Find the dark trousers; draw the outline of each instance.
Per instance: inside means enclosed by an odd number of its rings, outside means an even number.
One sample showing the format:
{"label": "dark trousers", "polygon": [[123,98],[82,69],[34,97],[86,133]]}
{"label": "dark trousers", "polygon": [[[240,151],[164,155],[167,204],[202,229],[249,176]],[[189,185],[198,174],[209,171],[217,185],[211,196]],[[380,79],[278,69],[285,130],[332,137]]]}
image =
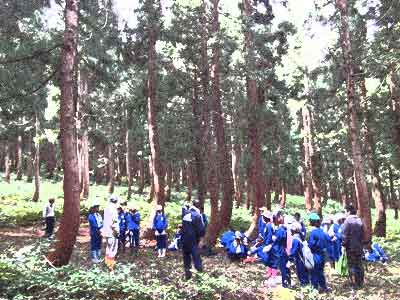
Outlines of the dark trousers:
{"label": "dark trousers", "polygon": [[139,240],[140,234],[139,229],[134,229],[136,230],[130,230],[129,234],[130,243],[130,247],[133,248],[138,248],[139,246]]}
{"label": "dark trousers", "polygon": [[157,247],[158,250],[165,249],[167,248],[167,235],[156,235]]}
{"label": "dark trousers", "polygon": [[120,228],[120,232],[118,238],[118,247],[123,253],[125,249],[126,237],[126,232],[125,230]]}
{"label": "dark trousers", "polygon": [[351,283],[353,287],[358,288],[362,287],[364,283],[364,272],[362,262],[362,256],[363,254],[362,249],[356,250],[346,249],[347,256],[348,262],[349,275]]}
{"label": "dark trousers", "polygon": [[52,235],[53,235],[55,222],[55,217],[46,217],[45,221],[46,225],[46,230],[45,228],[46,236],[49,237]]}
{"label": "dark trousers", "polygon": [[190,278],[191,274],[190,270],[192,265],[192,258],[195,269],[199,271],[203,271],[202,262],[197,244],[192,244],[194,245],[184,245],[182,250],[183,254],[184,266],[185,274],[186,278]]}
{"label": "dark trousers", "polygon": [[285,287],[289,287],[291,284],[291,277],[290,270],[286,267],[288,260],[286,256],[283,256],[279,258],[279,268],[281,273],[282,281],[282,286]]}
{"label": "dark trousers", "polygon": [[324,272],[324,262],[323,260],[319,262],[315,262],[314,268],[310,271],[311,275],[311,282],[312,286],[316,289],[320,289],[325,290],[327,289],[325,277]]}

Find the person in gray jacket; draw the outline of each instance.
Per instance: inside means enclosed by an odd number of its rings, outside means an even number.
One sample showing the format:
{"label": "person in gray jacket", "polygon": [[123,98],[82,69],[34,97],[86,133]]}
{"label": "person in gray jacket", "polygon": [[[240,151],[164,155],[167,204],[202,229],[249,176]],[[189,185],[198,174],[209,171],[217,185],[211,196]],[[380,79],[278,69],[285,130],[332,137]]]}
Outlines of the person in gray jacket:
{"label": "person in gray jacket", "polygon": [[348,261],[348,266],[350,282],[353,288],[362,288],[364,281],[364,272],[362,263],[363,249],[363,242],[364,230],[362,220],[356,215],[357,211],[353,205],[349,205],[346,207],[347,217],[342,228],[342,243],[346,250],[347,257]]}

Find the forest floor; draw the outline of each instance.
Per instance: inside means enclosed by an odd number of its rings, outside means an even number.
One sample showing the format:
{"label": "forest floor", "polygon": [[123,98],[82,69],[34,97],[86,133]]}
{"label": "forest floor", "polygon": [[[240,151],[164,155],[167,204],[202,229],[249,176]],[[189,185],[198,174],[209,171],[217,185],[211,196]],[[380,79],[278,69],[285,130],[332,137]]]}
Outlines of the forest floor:
{"label": "forest floor", "polygon": [[[87,289],[83,282],[92,280],[95,275],[101,284],[106,285],[105,281],[116,280],[113,288],[103,291],[95,290],[93,299],[131,299],[125,295],[127,288],[123,281],[134,276],[133,288],[141,291],[132,299],[284,299],[337,299],[400,300],[400,225],[392,219],[392,213],[389,211],[388,234],[387,238],[378,240],[392,259],[386,264],[369,264],[366,274],[366,285],[362,290],[352,291],[346,284],[346,278],[339,277],[327,264],[326,269],[328,285],[333,291],[329,294],[319,295],[310,289],[299,289],[285,290],[271,285],[266,276],[266,267],[257,263],[246,264],[241,262],[232,262],[227,259],[223,250],[217,248],[217,255],[203,258],[205,274],[196,274],[193,280],[183,281],[183,262],[180,252],[168,252],[165,258],[157,258],[154,249],[154,241],[142,241],[142,246],[137,255],[130,254],[128,250],[118,257],[115,278],[111,279],[103,263],[93,266],[89,258],[89,235],[87,223],[83,218],[74,252],[69,269],[60,271],[48,270],[40,256],[48,250],[49,242],[43,236],[42,224],[34,221],[13,223],[3,224],[0,228],[0,300],[2,290],[1,283],[8,284],[14,290],[7,293],[8,299],[86,299],[79,293],[73,293],[71,289]],[[64,288],[57,287],[58,298],[54,296],[55,291],[50,292],[42,285],[41,280],[50,280],[55,274],[50,272],[58,272],[57,276],[62,278]],[[9,207],[11,199],[0,192],[0,221]],[[240,224],[249,220],[250,215],[245,209],[234,213],[234,224]],[[39,256],[33,267],[26,262],[23,266],[18,263],[22,257],[35,256]],[[301,197],[289,197],[289,202],[295,206]],[[292,271],[293,285],[297,286],[296,274]],[[14,272],[19,272],[18,282],[10,274]],[[154,291],[163,286],[164,290]],[[4,283],[1,277],[6,274]],[[247,212],[248,216],[241,216]],[[27,279],[20,279],[26,275]],[[33,250],[39,247],[40,251]],[[39,294],[40,288],[44,288]],[[112,292],[114,288],[117,292]]]}

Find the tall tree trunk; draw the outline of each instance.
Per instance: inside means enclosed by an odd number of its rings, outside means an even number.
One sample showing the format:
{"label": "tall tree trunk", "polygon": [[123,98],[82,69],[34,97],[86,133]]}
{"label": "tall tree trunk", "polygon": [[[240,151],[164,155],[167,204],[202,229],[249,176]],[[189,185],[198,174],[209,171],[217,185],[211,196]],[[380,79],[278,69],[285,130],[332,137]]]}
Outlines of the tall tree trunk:
{"label": "tall tree trunk", "polygon": [[132,119],[133,111],[130,109],[126,109],[126,123],[125,134],[126,156],[126,170],[128,182],[128,192],[127,199],[130,200],[131,198],[133,181],[132,162],[131,164],[132,152],[132,147],[131,143],[130,132],[132,125]]}
{"label": "tall tree trunk", "polygon": [[281,185],[281,191],[280,206],[281,208],[285,208],[286,206],[286,183],[282,182]]}
{"label": "tall tree trunk", "polygon": [[172,181],[172,167],[170,163],[169,163],[166,168],[166,183],[167,181],[166,190],[166,201],[170,201],[171,199]]}
{"label": "tall tree trunk", "polygon": [[[157,60],[156,49],[155,47],[159,30],[159,25],[157,20],[152,20],[153,23],[148,24],[148,57],[147,99],[148,111],[148,130],[152,164],[152,171],[155,193],[155,203],[164,206],[165,201],[163,168],[161,160],[161,153],[159,142],[159,136],[157,124],[157,97],[156,93],[157,87]],[[159,0],[151,0],[150,4],[151,13],[153,16],[161,14],[161,5]]]}
{"label": "tall tree trunk", "polygon": [[[253,236],[257,231],[258,217],[259,219],[260,212],[259,208],[263,206],[265,202],[264,181],[262,152],[259,135],[260,119],[259,113],[262,109],[263,101],[261,97],[263,94],[261,90],[258,91],[256,79],[251,75],[255,70],[255,59],[253,34],[249,24],[248,23],[245,32],[245,48],[248,70],[246,76],[246,80],[247,96],[250,109],[249,118],[248,140],[250,152],[250,180],[247,182],[251,184],[250,190],[254,198],[250,201],[253,203],[253,218],[250,227],[245,234],[248,236]],[[243,0],[244,14],[246,18],[252,18],[253,12],[252,3],[248,0]]]}
{"label": "tall tree trunk", "polygon": [[22,171],[23,164],[22,145],[22,135],[20,134],[18,134],[17,141],[17,168],[16,180],[22,180],[22,179],[23,169]]}
{"label": "tall tree trunk", "polygon": [[81,176],[80,174],[81,182],[81,191],[83,199],[87,199],[89,195],[89,186],[90,182],[89,167],[89,149],[88,126],[88,79],[88,72],[80,70],[79,93],[79,115],[81,131],[80,148],[80,168]]}
{"label": "tall tree trunk", "polygon": [[4,148],[5,156],[4,162],[5,168],[5,173],[4,178],[5,182],[10,183],[11,171],[11,163],[9,145],[9,141],[8,138],[5,142],[5,150]]}
{"label": "tall tree trunk", "polygon": [[349,133],[351,141],[352,156],[354,168],[354,173],[356,194],[359,210],[360,217],[362,218],[364,226],[364,238],[365,242],[371,243],[372,229],[370,204],[367,185],[366,181],[362,155],[359,135],[360,133],[358,114],[359,99],[357,97],[355,90],[355,82],[354,63],[352,53],[352,47],[350,37],[348,6],[348,0],[336,0],[336,5],[339,10],[341,18],[340,39],[344,61],[344,67],[346,74],[348,106],[349,112]]}
{"label": "tall tree trunk", "polygon": [[114,193],[114,188],[115,182],[114,184],[115,170],[115,165],[114,150],[112,142],[107,145],[108,159],[108,183],[107,185],[108,189],[108,193],[110,194]]}
{"label": "tall tree trunk", "polygon": [[144,189],[145,183],[145,163],[143,158],[140,158],[139,161],[139,182],[138,193],[141,194],[142,194]]}
{"label": "tall tree trunk", "polygon": [[65,28],[61,58],[60,76],[61,82],[60,128],[61,132],[61,149],[64,172],[64,201],[63,214],[57,236],[57,240],[54,251],[50,250],[48,258],[53,265],[60,266],[68,264],[70,258],[75,244],[80,222],[80,192],[77,153],[74,102],[74,75],[75,62],[77,55],[79,4],[79,0],[66,0],[65,17]]}
{"label": "tall tree trunk", "polygon": [[176,167],[173,171],[173,181],[175,189],[176,192],[180,192],[180,167]]}
{"label": "tall tree trunk", "polygon": [[397,220],[399,218],[398,213],[398,209],[397,196],[394,187],[394,177],[393,170],[390,164],[388,164],[389,176],[389,183],[390,197],[391,201],[390,203],[392,210],[393,208],[395,213],[394,218]]}
{"label": "tall tree trunk", "polygon": [[302,114],[303,136],[303,153],[304,157],[303,172],[304,190],[305,202],[306,209],[308,212],[312,210],[312,205],[313,189],[312,185],[311,166],[310,143],[310,122],[309,115],[307,107],[302,107]]}
{"label": "tall tree trunk", "polygon": [[193,150],[197,183],[197,199],[200,203],[201,209],[202,211],[204,208],[204,203],[207,191],[206,187],[205,164],[205,150],[207,146],[204,145],[205,137],[204,138],[205,131],[202,127],[201,120],[201,115],[197,80],[197,76],[195,76],[193,86],[192,106],[193,120],[192,130],[194,138],[193,146]]}
{"label": "tall tree trunk", "polygon": [[240,163],[242,151],[240,143],[237,141],[233,141],[232,156],[232,169],[234,182],[235,196],[236,206],[237,208],[241,206],[242,205],[243,197],[243,182],[242,177],[240,173]]}
{"label": "tall tree trunk", "polygon": [[374,138],[370,129],[371,119],[369,105],[367,95],[367,91],[365,83],[365,79],[362,77],[359,83],[363,106],[364,122],[365,122],[364,129],[364,138],[365,142],[369,169],[372,179],[372,198],[374,199],[376,212],[376,221],[374,231],[375,235],[379,237],[386,237],[386,202],[384,193],[379,172],[379,166],[376,158],[375,143]]}
{"label": "tall tree trunk", "polygon": [[397,157],[396,162],[396,166],[400,168],[400,85],[399,87],[400,82],[399,77],[397,73],[397,69],[395,64],[392,64],[389,68],[389,77],[388,75],[389,82],[389,86],[391,102],[393,118],[394,123],[393,130],[393,141],[396,146],[396,151]]}
{"label": "tall tree trunk", "polygon": [[186,201],[189,202],[192,200],[193,184],[193,177],[192,166],[190,161],[188,161],[185,163],[186,167],[187,181],[187,194]]}
{"label": "tall tree trunk", "polygon": [[[219,41],[216,41],[216,45],[214,45],[212,62],[213,66],[212,87],[213,111],[213,119],[215,128],[217,147],[217,157],[218,175],[221,181],[222,191],[222,199],[220,213],[220,217],[221,229],[229,226],[231,220],[233,204],[233,195],[234,191],[233,182],[233,178],[231,170],[231,158],[228,150],[225,132],[225,128],[221,102],[220,73],[220,48]],[[219,13],[219,0],[212,0],[213,7],[212,14],[212,31],[217,38],[220,34]]]}
{"label": "tall tree trunk", "polygon": [[208,171],[207,176],[207,181],[211,210],[210,221],[204,241],[205,245],[212,248],[216,242],[221,229],[220,219],[219,196],[219,189],[220,185],[217,168],[217,163],[215,145],[215,135],[211,128],[210,107],[212,102],[210,99],[210,73],[208,51],[207,42],[208,44],[209,34],[206,28],[209,28],[209,24],[207,21],[208,10],[207,5],[207,0],[203,0],[201,10],[201,63],[201,80],[203,99],[204,103],[203,107],[202,122],[204,125],[205,134],[204,132],[206,150]]}
{"label": "tall tree trunk", "polygon": [[40,131],[39,124],[39,119],[37,113],[35,113],[35,119],[34,117],[35,125],[35,143],[34,141],[35,147],[34,170],[35,186],[34,195],[33,193],[32,201],[34,202],[38,202],[40,193],[40,142],[39,135]]}
{"label": "tall tree trunk", "polygon": [[27,182],[30,183],[33,181],[33,162],[32,143],[32,136],[31,132],[28,133],[27,146],[27,168],[26,172],[27,178]]}

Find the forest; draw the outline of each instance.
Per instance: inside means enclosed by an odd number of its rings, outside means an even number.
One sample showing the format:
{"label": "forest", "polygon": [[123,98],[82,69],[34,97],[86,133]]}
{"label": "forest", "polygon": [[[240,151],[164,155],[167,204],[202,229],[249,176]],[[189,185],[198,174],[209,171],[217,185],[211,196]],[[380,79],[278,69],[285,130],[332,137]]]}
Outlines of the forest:
{"label": "forest", "polygon": [[[400,2],[395,0],[6,0],[0,0],[0,299],[252,299],[400,299],[400,225],[399,221],[400,193]],[[365,263],[365,286],[356,291],[345,285],[346,279],[325,266],[329,294],[320,294],[310,286],[287,289],[268,285],[265,265],[228,261],[220,244],[222,235],[229,230],[240,231],[250,240],[256,240],[264,210],[272,213],[278,209],[288,216],[299,213],[309,232],[308,214],[316,213],[322,220],[342,212],[353,205],[362,222],[365,247],[379,243],[389,257],[388,263]],[[117,254],[115,271],[109,273],[105,264],[92,264],[89,253],[91,233],[88,217],[96,206],[102,213],[114,196],[141,213],[140,247],[137,255]],[[159,209],[168,217],[167,237],[171,240],[183,214],[182,206],[193,201],[208,221],[200,245],[205,269],[189,281],[183,281],[183,262],[179,252],[169,252],[164,260],[154,258],[155,241],[159,237],[154,225]],[[50,199],[55,199],[55,239],[44,239],[42,211]]]}

